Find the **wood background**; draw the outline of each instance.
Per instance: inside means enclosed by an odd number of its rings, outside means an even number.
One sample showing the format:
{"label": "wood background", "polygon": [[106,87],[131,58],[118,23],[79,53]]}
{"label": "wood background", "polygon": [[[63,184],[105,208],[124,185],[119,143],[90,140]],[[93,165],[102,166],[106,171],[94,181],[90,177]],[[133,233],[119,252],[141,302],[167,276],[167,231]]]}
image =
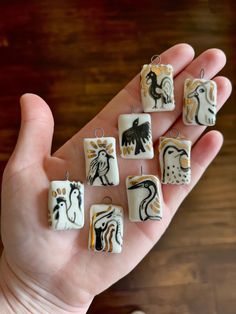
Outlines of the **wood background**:
{"label": "wood background", "polygon": [[[20,120],[18,100],[20,95],[25,92],[33,92],[42,96],[50,105],[55,118],[54,150],[59,147],[87,122],[139,71],[142,64],[148,62],[153,54],[159,53],[177,42],[187,42],[193,45],[197,54],[210,47],[218,47],[224,50],[228,58],[228,64],[222,72],[230,78],[235,86],[236,76],[236,53],[235,16],[236,2],[232,0],[160,1],[155,0],[131,1],[74,1],[54,1],[0,0],[0,167],[2,172],[16,141]],[[236,142],[235,135],[236,113],[234,93],[218,116],[216,128],[224,134],[225,142],[222,150],[200,182],[183,204],[171,225],[161,240],[133,272],[95,299],[88,313],[128,314],[131,310],[137,308],[144,309],[149,314],[236,314],[236,213],[235,209],[236,173]]]}

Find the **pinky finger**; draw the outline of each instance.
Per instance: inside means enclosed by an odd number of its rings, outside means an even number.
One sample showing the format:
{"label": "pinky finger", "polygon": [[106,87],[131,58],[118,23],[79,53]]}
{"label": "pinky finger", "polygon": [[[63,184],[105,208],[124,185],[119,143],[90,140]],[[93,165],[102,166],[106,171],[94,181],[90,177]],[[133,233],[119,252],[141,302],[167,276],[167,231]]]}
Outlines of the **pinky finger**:
{"label": "pinky finger", "polygon": [[217,131],[210,131],[201,138],[194,146],[192,150],[191,164],[192,174],[191,183],[188,185],[163,185],[163,194],[164,200],[166,204],[170,209],[173,215],[174,215],[179,206],[192,189],[197,183],[209,165],[217,155],[223,143],[223,137],[221,133]]}

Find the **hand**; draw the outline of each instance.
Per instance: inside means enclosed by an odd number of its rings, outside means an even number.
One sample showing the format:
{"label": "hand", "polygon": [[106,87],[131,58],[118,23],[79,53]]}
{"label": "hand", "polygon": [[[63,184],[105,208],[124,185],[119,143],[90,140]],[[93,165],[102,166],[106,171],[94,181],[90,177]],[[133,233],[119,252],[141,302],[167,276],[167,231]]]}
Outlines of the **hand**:
{"label": "hand", "polygon": [[[68,169],[71,180],[85,181],[83,137],[93,137],[95,128],[104,127],[105,135],[117,137],[117,117],[123,113],[130,113],[132,105],[137,104],[136,110],[141,112],[139,76],[135,77],[98,115],[55,153],[51,155],[51,144],[53,133],[53,118],[48,106],[40,97],[30,94],[23,95],[21,99],[22,121],[18,142],[5,170],[3,178],[2,199],[2,236],[4,247],[2,259],[1,283],[3,288],[7,281],[20,282],[29,294],[35,297],[35,302],[41,301],[42,306],[57,307],[57,314],[63,311],[81,313],[85,313],[94,296],[98,294],[131,271],[160,238],[162,236],[182,201],[186,197],[220,149],[223,139],[219,132],[212,130],[199,139],[205,127],[183,125],[181,116],[184,80],[189,77],[198,77],[201,68],[205,69],[205,78],[213,78],[225,63],[225,55],[219,49],[209,49],[194,60],[194,51],[189,45],[179,44],[161,54],[161,62],[173,64],[174,74],[176,109],[172,112],[152,113],[153,136],[156,154],[158,138],[172,128],[177,128],[183,136],[191,140],[193,144],[191,163],[192,169],[192,177],[191,184],[182,186],[172,185],[163,185],[164,209],[161,222],[149,221],[142,223],[130,223],[127,217],[127,206],[125,186],[124,182],[127,175],[140,173],[140,160],[126,160],[118,158],[121,184],[115,187],[85,187],[85,227],[79,231],[53,231],[48,227],[47,214],[47,205],[48,189],[50,180],[63,180]],[[114,204],[121,205],[125,210],[125,229],[123,250],[121,254],[105,254],[88,251],[89,208],[91,204],[101,202],[105,195],[111,196]],[[214,78],[218,88],[218,110],[222,106],[231,93],[231,85],[229,80],[223,77]],[[145,173],[158,174],[158,156],[151,160],[141,161]]]}

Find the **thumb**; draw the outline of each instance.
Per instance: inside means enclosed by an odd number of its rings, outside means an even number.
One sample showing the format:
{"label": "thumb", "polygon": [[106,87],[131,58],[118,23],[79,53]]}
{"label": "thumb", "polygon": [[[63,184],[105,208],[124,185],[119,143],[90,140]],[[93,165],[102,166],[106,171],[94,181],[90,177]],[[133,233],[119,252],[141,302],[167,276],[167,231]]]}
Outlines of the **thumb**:
{"label": "thumb", "polygon": [[51,151],[51,146],[53,134],[54,122],[52,114],[50,109],[44,100],[38,96],[33,94],[25,94],[20,98],[21,112],[21,125],[19,134],[16,146],[11,158],[10,162],[13,162],[15,170],[18,171],[36,162],[43,161],[44,157],[48,156]]}

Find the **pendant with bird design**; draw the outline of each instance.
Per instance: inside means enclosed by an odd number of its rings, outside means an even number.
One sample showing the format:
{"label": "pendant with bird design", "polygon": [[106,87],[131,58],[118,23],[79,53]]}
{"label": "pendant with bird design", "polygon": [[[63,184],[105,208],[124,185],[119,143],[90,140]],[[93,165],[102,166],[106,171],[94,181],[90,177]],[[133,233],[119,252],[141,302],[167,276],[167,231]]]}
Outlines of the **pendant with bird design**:
{"label": "pendant with bird design", "polygon": [[126,179],[126,184],[128,203],[129,213],[129,217],[130,221],[135,222],[150,220],[162,220],[162,210],[163,212],[161,185],[159,180],[156,176],[152,175],[138,175],[136,176],[128,176]]}
{"label": "pendant with bird design", "polygon": [[141,98],[143,106],[144,112],[174,111],[175,106],[174,96],[173,73],[173,67],[169,64],[146,64],[142,66],[141,75]]}
{"label": "pendant with bird design", "polygon": [[98,252],[121,253],[122,249],[123,241],[123,210],[121,206],[110,204],[93,204],[90,209],[90,220],[89,243],[89,249]]}
{"label": "pendant with bird design", "polygon": [[216,111],[217,91],[217,87],[216,83],[212,80],[200,79],[186,79],[184,85],[184,95],[183,116],[183,120],[184,124],[189,125],[200,125],[211,126],[215,125],[216,121]]}
{"label": "pendant with bird design", "polygon": [[84,186],[82,183],[73,181],[66,180],[64,181],[51,181],[50,183],[48,199],[49,219],[49,223],[52,228],[58,230],[79,229],[83,227],[84,223]]}
{"label": "pendant with bird design", "polygon": [[189,184],[191,179],[190,152],[191,154],[191,141],[183,139],[177,138],[173,138],[161,137],[159,147],[159,155],[161,174],[161,182],[165,184]]}
{"label": "pendant with bird design", "polygon": [[94,138],[84,138],[84,148],[86,168],[86,176],[88,184],[94,186],[110,186],[119,184],[119,173],[117,160],[116,153],[116,142],[115,138],[111,137],[98,137]]}
{"label": "pendant with bird design", "polygon": [[151,118],[150,114],[137,114],[133,113],[131,114],[124,114],[120,115],[118,120],[119,138],[120,145],[121,157],[128,159],[152,159],[154,156],[153,145],[152,141]]}

